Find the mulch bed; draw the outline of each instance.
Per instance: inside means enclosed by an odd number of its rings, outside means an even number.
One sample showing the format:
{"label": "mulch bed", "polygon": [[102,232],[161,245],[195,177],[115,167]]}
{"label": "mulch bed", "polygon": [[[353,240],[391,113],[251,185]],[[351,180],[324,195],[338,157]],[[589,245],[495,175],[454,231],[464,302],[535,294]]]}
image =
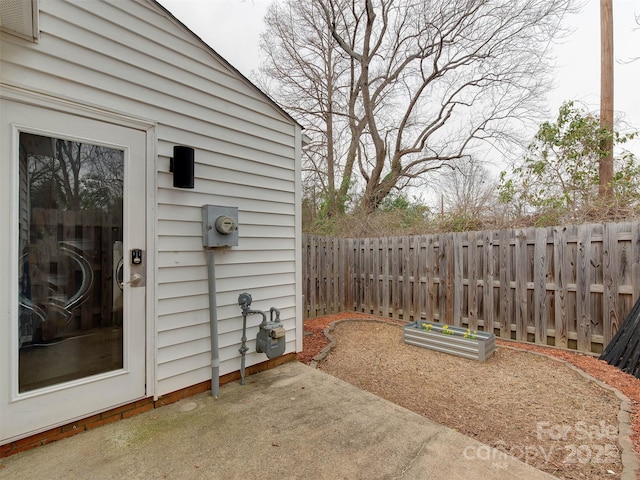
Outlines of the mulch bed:
{"label": "mulch bed", "polygon": [[[632,429],[631,438],[634,450],[640,457],[640,380],[592,356],[572,352],[564,350],[519,342],[511,342],[498,339],[498,345],[525,351],[535,352],[566,361],[598,380],[616,389],[626,396],[630,402],[630,417]],[[304,351],[298,354],[298,360],[308,364],[329,343],[323,332],[330,324],[339,320],[352,319],[370,319],[396,324],[404,325],[405,322],[354,312],[344,312],[338,314],[306,320],[304,324],[305,332],[303,343]]]}

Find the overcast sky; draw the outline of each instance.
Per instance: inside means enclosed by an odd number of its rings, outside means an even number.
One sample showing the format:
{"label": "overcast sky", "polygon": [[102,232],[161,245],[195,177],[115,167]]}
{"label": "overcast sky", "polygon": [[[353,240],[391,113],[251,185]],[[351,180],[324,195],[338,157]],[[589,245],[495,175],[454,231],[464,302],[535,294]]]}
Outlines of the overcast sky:
{"label": "overcast sky", "polygon": [[[252,78],[251,70],[257,70],[260,63],[259,36],[264,29],[262,20],[267,8],[274,0],[160,0],[161,4],[248,78]],[[589,0],[579,14],[566,17],[566,26],[574,32],[559,44],[553,46],[556,63],[554,83],[556,87],[548,98],[549,120],[555,120],[559,106],[564,100],[573,100],[584,103],[588,109],[597,113],[599,105],[600,69],[600,41],[599,0]],[[640,15],[640,0],[613,0],[614,18],[615,91],[614,96],[616,116],[640,131],[640,60],[628,63],[634,57],[640,57],[640,27],[635,21],[634,15]],[[631,149],[640,158],[640,141],[635,141]]]}

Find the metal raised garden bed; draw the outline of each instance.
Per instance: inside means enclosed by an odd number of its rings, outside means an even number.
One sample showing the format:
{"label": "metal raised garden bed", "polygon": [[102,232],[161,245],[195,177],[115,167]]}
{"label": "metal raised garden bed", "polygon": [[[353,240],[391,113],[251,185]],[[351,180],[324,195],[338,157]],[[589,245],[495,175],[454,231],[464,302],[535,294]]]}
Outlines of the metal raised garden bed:
{"label": "metal raised garden bed", "polygon": [[470,331],[464,328],[420,321],[422,322],[413,322],[405,326],[403,330],[403,338],[405,343],[474,360],[484,361],[494,353],[496,346],[496,341],[494,333]]}

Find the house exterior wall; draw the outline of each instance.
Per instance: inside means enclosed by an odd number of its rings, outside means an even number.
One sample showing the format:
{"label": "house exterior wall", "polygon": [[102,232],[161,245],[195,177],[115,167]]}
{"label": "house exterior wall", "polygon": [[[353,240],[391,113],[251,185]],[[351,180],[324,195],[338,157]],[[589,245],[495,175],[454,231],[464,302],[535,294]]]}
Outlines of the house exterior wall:
{"label": "house exterior wall", "polygon": [[[208,204],[239,207],[239,246],[216,250],[217,295],[221,376],[240,369],[241,311],[237,304],[238,294],[247,291],[253,296],[253,309],[279,308],[287,334],[287,354],[302,349],[301,261],[300,242],[300,156],[301,134],[298,125],[156,3],[142,0],[40,2],[40,38],[37,44],[1,32],[0,82],[147,120],[156,124],[155,165],[148,166],[152,171],[148,227],[152,240],[151,264],[156,266],[147,282],[150,361],[152,366],[153,387],[147,390],[156,397],[211,379],[211,366],[206,256],[202,247],[201,205]],[[169,161],[174,145],[186,145],[196,148],[195,188],[191,190],[173,189]],[[249,317],[247,366],[267,360],[264,354],[255,354],[254,341],[260,319]]]}

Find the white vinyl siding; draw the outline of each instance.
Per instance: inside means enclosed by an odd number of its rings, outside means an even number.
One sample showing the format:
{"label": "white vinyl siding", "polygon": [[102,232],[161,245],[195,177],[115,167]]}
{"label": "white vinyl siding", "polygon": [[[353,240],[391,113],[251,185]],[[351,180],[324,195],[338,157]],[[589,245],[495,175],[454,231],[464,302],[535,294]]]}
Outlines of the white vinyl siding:
{"label": "white vinyl siding", "polygon": [[[296,314],[301,314],[296,283],[299,277],[298,248],[299,221],[296,217],[300,191],[298,164],[300,135],[299,127],[260,92],[156,4],[142,0],[65,0],[40,3],[40,42],[36,44],[3,35],[0,56],[3,62],[2,81],[154,122],[157,139],[156,173],[155,210],[157,221],[149,231],[156,233],[155,285],[148,285],[148,295],[155,295],[156,349],[153,356],[157,363],[155,397],[210,379],[211,370],[206,257],[202,247],[201,204],[212,204],[239,207],[239,246],[216,250],[217,296],[220,339],[221,375],[238,370],[242,320],[237,298],[242,291],[252,293],[254,309],[268,310],[272,306],[280,308],[287,333],[287,353],[301,349],[301,332],[296,332]],[[173,189],[169,163],[174,145],[186,145],[196,148],[195,190]],[[264,354],[256,354],[253,342],[261,316],[249,316],[249,346],[254,353],[247,354],[247,366],[266,360]]]}

